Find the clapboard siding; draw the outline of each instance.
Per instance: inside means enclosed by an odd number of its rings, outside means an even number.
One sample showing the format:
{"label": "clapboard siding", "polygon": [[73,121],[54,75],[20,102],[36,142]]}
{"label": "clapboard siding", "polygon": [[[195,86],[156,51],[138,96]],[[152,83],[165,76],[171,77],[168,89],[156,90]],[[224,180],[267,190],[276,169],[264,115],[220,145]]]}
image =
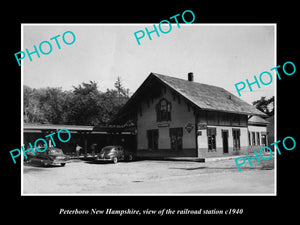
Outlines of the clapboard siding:
{"label": "clapboard siding", "polygon": [[[159,134],[158,149],[171,149],[170,143],[169,128],[176,128],[183,127],[183,149],[196,149],[195,132],[195,118],[194,111],[188,107],[187,103],[183,101],[183,99],[178,100],[179,96],[174,97],[169,89],[165,89],[167,90],[162,91],[162,95],[152,101],[143,101],[140,103],[141,113],[138,114],[137,125],[137,142],[138,150],[144,150],[148,149],[147,130],[155,129],[159,129]],[[156,114],[155,105],[163,98],[172,103],[171,114],[171,121],[163,122],[156,122]],[[184,128],[188,123],[192,124],[193,128],[190,133]]]}

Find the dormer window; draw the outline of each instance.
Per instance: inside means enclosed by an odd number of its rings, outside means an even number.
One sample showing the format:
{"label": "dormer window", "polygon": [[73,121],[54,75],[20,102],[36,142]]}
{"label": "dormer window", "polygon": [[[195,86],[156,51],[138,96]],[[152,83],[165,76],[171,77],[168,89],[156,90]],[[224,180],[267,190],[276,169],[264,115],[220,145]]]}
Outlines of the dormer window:
{"label": "dormer window", "polygon": [[167,121],[171,121],[171,103],[164,98],[160,100],[156,106],[157,122]]}

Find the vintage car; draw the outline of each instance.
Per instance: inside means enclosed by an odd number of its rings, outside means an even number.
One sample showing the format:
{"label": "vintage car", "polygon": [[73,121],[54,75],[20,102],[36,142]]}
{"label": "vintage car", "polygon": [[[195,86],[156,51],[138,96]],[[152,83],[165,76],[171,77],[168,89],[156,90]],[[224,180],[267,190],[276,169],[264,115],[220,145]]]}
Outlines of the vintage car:
{"label": "vintage car", "polygon": [[103,147],[98,155],[97,160],[104,161],[110,161],[114,163],[116,163],[119,161],[132,161],[134,158],[134,153],[126,150],[121,146],[107,146]]}
{"label": "vintage car", "polygon": [[66,163],[68,158],[67,157],[63,152],[62,149],[53,147],[49,147],[46,151],[42,152],[35,151],[35,156],[32,155],[27,161],[29,164],[41,166],[52,166],[54,165],[65,166]]}

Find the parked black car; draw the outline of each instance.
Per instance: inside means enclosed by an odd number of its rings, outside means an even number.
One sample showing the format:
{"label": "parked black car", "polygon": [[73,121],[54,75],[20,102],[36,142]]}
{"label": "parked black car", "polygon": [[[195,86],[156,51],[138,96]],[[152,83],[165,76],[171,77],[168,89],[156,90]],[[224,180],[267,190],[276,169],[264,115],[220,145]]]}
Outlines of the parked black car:
{"label": "parked black car", "polygon": [[134,153],[126,150],[121,146],[104,146],[98,155],[97,159],[99,160],[108,161],[112,161],[110,162],[116,163],[119,161],[132,161],[134,158]]}
{"label": "parked black car", "polygon": [[66,163],[68,158],[63,152],[60,148],[50,147],[46,150],[47,151],[41,152],[35,151],[35,156],[33,155],[29,158],[27,162],[30,164],[34,165],[43,166],[50,166],[54,165],[65,166]]}

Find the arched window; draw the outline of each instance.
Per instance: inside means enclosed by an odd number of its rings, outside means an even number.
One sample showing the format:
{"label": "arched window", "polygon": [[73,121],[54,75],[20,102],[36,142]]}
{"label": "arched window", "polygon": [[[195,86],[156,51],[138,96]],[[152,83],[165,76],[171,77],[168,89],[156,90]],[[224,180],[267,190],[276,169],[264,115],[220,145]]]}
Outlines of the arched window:
{"label": "arched window", "polygon": [[156,106],[157,122],[166,121],[171,121],[171,103],[166,100],[164,98],[160,100]]}

